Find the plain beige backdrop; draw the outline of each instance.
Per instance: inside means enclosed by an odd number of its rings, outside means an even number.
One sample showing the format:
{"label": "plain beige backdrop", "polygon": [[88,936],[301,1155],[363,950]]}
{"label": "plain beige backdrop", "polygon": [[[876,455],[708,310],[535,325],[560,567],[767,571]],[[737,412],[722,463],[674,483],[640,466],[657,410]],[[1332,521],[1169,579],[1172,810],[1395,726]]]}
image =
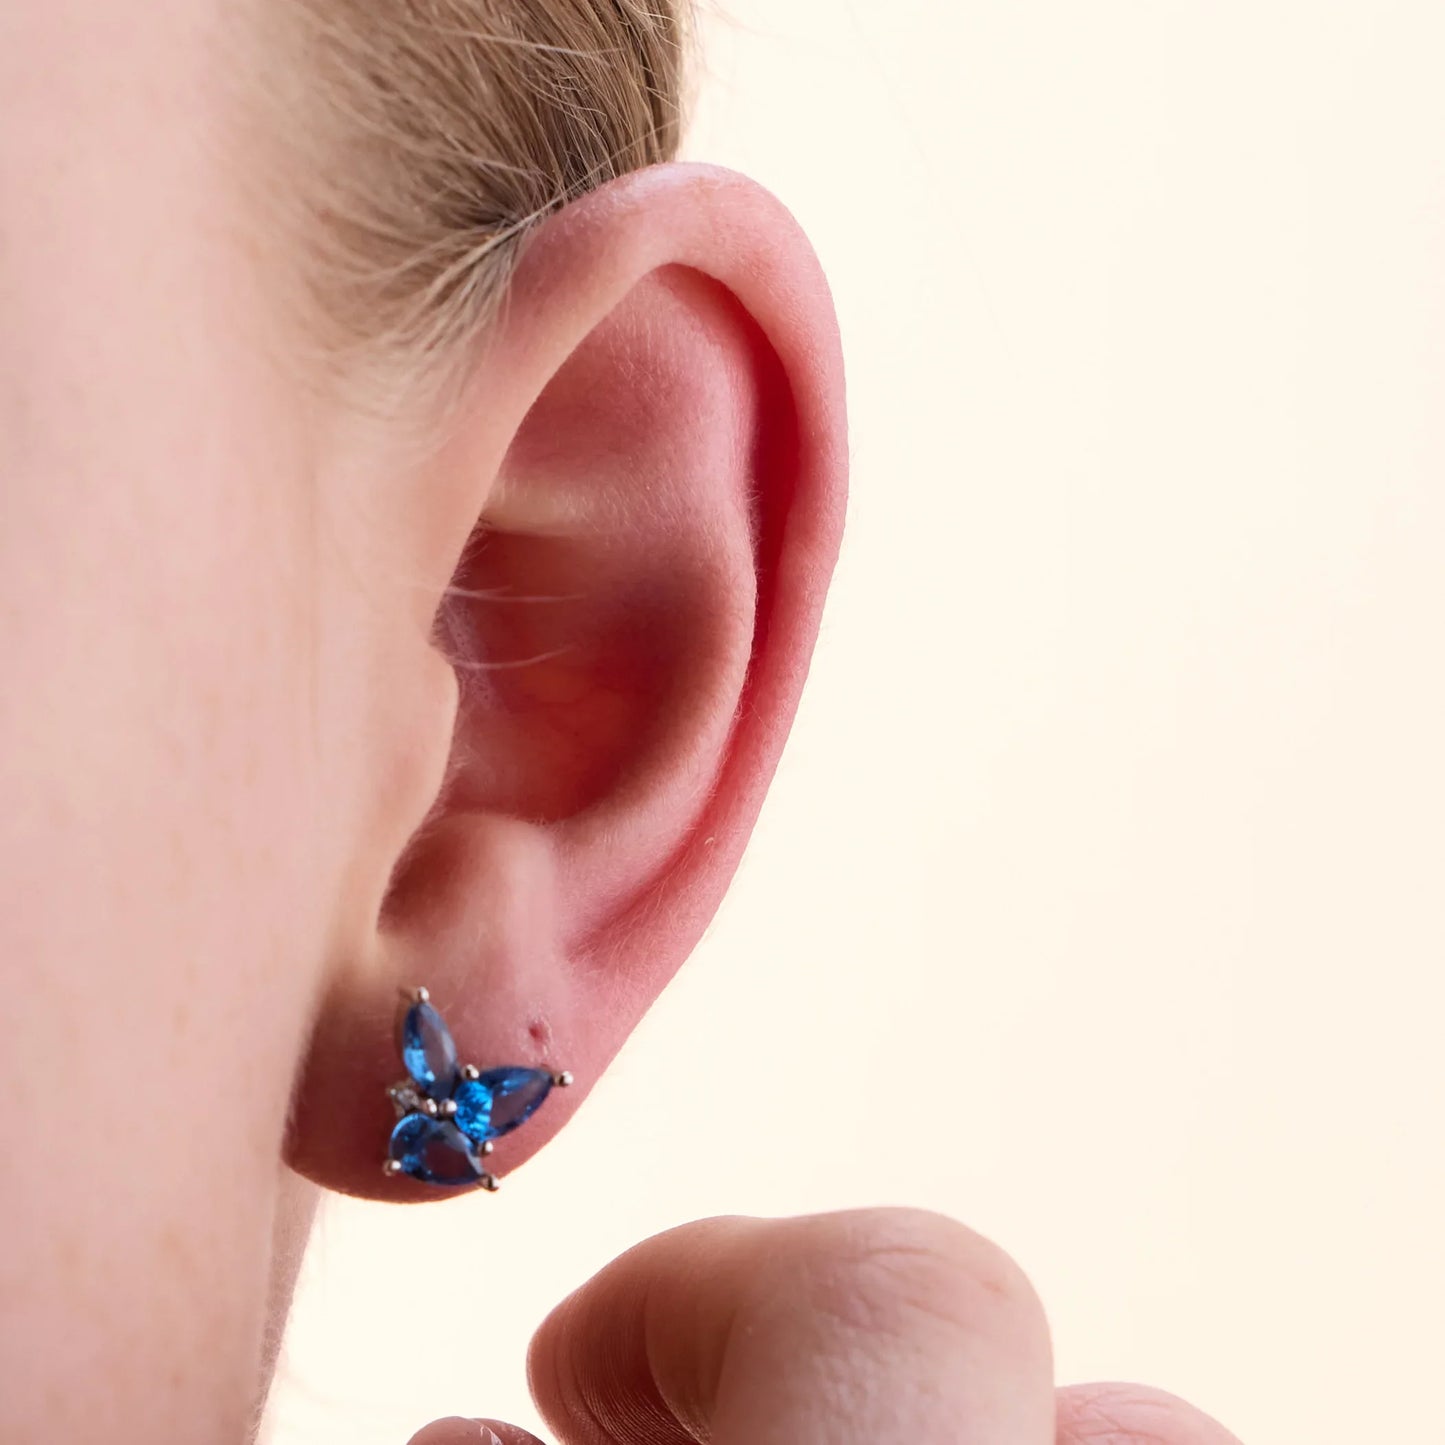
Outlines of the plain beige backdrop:
{"label": "plain beige backdrop", "polygon": [[277,1445],[399,1445],[431,1415],[488,1412],[536,1426],[522,1380],[525,1342],[548,1307],[616,1252],[665,1226],[716,1212],[782,1213],[887,1201],[933,1206],[990,1233],[1022,1260],[1051,1308],[1061,1378],[1139,1377],[1191,1396],[1255,1445],[1445,1440],[1438,1395],[1445,1355],[1442,1005],[1445,999],[1445,11],[1436,0],[886,0],[733,0],[709,30],[709,80],[690,152],[753,172],[796,209],[833,277],[850,368],[856,478],[850,535],[805,708],[755,843],[713,932],[569,1131],[498,1194],[420,1210],[331,1203],[312,1251],[269,1422]]}

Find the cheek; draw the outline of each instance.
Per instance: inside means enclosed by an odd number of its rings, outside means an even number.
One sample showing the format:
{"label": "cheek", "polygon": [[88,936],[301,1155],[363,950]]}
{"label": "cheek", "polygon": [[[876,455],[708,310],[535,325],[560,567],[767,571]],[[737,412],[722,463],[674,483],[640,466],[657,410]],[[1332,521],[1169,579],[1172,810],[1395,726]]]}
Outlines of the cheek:
{"label": "cheek", "polygon": [[[104,1047],[117,1019],[146,999],[185,1022],[165,1044],[167,1052],[208,1020],[223,1047],[244,1020],[259,1028],[306,997],[298,963],[316,953],[324,922],[328,804],[300,536],[280,525],[225,469],[195,465],[138,478],[111,452],[111,465],[80,478],[57,467],[17,485],[35,504],[12,568],[0,548],[0,607],[6,698],[0,721],[0,848],[16,900],[0,922],[4,958],[47,960],[46,974],[84,984],[82,1014],[93,1014],[89,1051]],[[184,455],[184,437],[176,436],[171,458]]]}
{"label": "cheek", "polygon": [[[264,1319],[278,1153],[292,1081],[325,960],[341,846],[326,826],[333,812],[313,659],[305,473],[287,467],[285,419],[261,390],[191,390],[174,413],[118,375],[107,380],[136,410],[131,436],[75,434],[62,415],[34,418],[33,468],[4,477],[25,526],[0,530],[0,950],[9,1043],[0,1053],[0,1155],[24,1162],[0,1200],[0,1218],[29,1332],[20,1368],[37,1381],[35,1391],[0,1411],[0,1437],[39,1435],[25,1411],[59,1397],[51,1360],[101,1361],[87,1374],[122,1419],[246,1413],[251,1385],[221,1376],[251,1364]],[[53,1434],[83,1434],[67,1417]]]}
{"label": "cheek", "polygon": [[28,819],[23,838],[9,833],[7,855],[28,878],[18,926],[69,940],[69,956],[127,956],[128,965],[94,981],[85,1000],[103,1006],[109,989],[161,989],[201,1017],[205,992],[274,968],[316,928],[314,896],[325,788],[316,777],[307,458],[295,389],[279,376],[271,280],[240,241],[240,187],[228,163],[233,117],[216,90],[194,84],[205,55],[189,50],[188,28],[139,18],[123,24],[125,66],[114,64],[115,35],[81,22],[66,2],[21,6],[18,47],[0,60],[0,213],[9,219],[0,253],[0,490],[7,514],[0,532],[0,643],[7,703],[0,725],[13,768],[0,801]]}
{"label": "cheek", "polygon": [[253,1367],[264,1321],[280,1146],[294,1071],[320,984],[346,842],[334,828],[342,777],[353,786],[358,764],[336,728],[318,670],[317,575],[308,420],[295,380],[279,375],[275,296],[259,259],[238,242],[241,192],[227,166],[222,85],[185,46],[202,31],[201,6],[169,3],[110,12],[70,0],[22,5],[0,21],[0,682],[0,971],[6,1006],[0,1061],[0,1158],[16,1163],[0,1193],[6,1301],[16,1300],[27,1328],[7,1345],[0,1439],[79,1438],[94,1431],[96,1400],[137,1439],[169,1436],[176,1420],[217,1421],[213,1438],[241,1438],[254,1403]]}

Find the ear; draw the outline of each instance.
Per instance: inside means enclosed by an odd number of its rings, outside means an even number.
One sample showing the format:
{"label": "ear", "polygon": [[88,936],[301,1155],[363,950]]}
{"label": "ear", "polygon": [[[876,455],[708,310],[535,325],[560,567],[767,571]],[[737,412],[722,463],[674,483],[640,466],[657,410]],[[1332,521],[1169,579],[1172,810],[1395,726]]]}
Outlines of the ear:
{"label": "ear", "polygon": [[392,1118],[384,1087],[401,1075],[392,1040],[396,988],[425,984],[450,1024],[464,1061],[568,1069],[577,1086],[552,1096],[526,1127],[497,1143],[494,1173],[514,1168],[563,1123],[700,937],[739,862],[798,703],[842,529],[846,460],[842,365],[831,299],[813,253],[785,208],[749,180],[711,167],[669,165],[631,174],[546,220],[523,253],[502,314],[480,343],[456,421],[415,490],[420,573],[437,579],[434,643],[457,668],[456,716],[447,776],[433,807],[397,862],[379,919],[378,966],[340,980],[320,1019],[290,1141],[292,1162],[328,1186],[384,1198],[436,1197],[438,1191],[380,1172]]}

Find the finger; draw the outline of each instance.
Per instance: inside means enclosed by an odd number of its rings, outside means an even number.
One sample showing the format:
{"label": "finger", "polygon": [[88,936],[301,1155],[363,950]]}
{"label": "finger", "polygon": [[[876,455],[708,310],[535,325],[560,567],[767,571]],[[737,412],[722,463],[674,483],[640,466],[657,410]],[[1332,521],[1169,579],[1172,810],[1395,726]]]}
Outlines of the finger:
{"label": "finger", "polygon": [[543,1445],[537,1437],[515,1425],[496,1420],[450,1417],[433,1422],[412,1437],[408,1445]]}
{"label": "finger", "polygon": [[1064,1387],[1057,1392],[1058,1445],[1241,1445],[1237,1438],[1216,1421],[1177,1397],[1137,1384],[1104,1383]]}
{"label": "finger", "polygon": [[1027,1279],[1004,1253],[952,1221],[919,1211],[875,1210],[774,1221],[732,1218],[703,1221],[657,1236],[621,1256],[553,1312],[533,1340],[529,1361],[533,1392],[544,1417],[566,1445],[788,1445],[970,1440],[971,1445],[1055,1445],[1050,1347],[1042,1312]]}

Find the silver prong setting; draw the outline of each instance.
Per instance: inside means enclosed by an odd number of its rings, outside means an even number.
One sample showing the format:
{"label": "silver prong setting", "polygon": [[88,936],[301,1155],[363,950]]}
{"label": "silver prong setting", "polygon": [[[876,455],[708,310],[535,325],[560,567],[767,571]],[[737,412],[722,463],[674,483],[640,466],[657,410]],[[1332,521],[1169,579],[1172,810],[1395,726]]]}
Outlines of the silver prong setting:
{"label": "silver prong setting", "polygon": [[564,1088],[572,1086],[574,1082],[574,1076],[570,1071],[562,1070],[554,1074],[552,1081],[555,1086]]}
{"label": "silver prong setting", "polygon": [[440,1104],[440,1113],[442,1117],[450,1119],[456,1115],[458,1108],[457,1102],[453,1099],[447,1099]]}
{"label": "silver prong setting", "polygon": [[398,1176],[403,1172],[401,1163],[395,1159],[389,1158],[383,1162],[383,1172],[386,1177],[391,1178]]}
{"label": "silver prong setting", "polygon": [[493,1154],[495,1146],[492,1140],[488,1139],[481,1142],[478,1152],[484,1157]]}
{"label": "silver prong setting", "polygon": [[475,1081],[479,1079],[481,1071],[476,1065],[468,1064],[462,1067],[460,1072],[463,1078],[468,1081]]}
{"label": "silver prong setting", "polygon": [[497,1192],[500,1188],[500,1182],[496,1177],[489,1173],[483,1173],[480,1177],[479,1182],[482,1188],[490,1192]]}
{"label": "silver prong setting", "polygon": [[422,1110],[428,1117],[437,1118],[441,1112],[438,1103],[435,1099],[427,1098],[422,1102]]}

